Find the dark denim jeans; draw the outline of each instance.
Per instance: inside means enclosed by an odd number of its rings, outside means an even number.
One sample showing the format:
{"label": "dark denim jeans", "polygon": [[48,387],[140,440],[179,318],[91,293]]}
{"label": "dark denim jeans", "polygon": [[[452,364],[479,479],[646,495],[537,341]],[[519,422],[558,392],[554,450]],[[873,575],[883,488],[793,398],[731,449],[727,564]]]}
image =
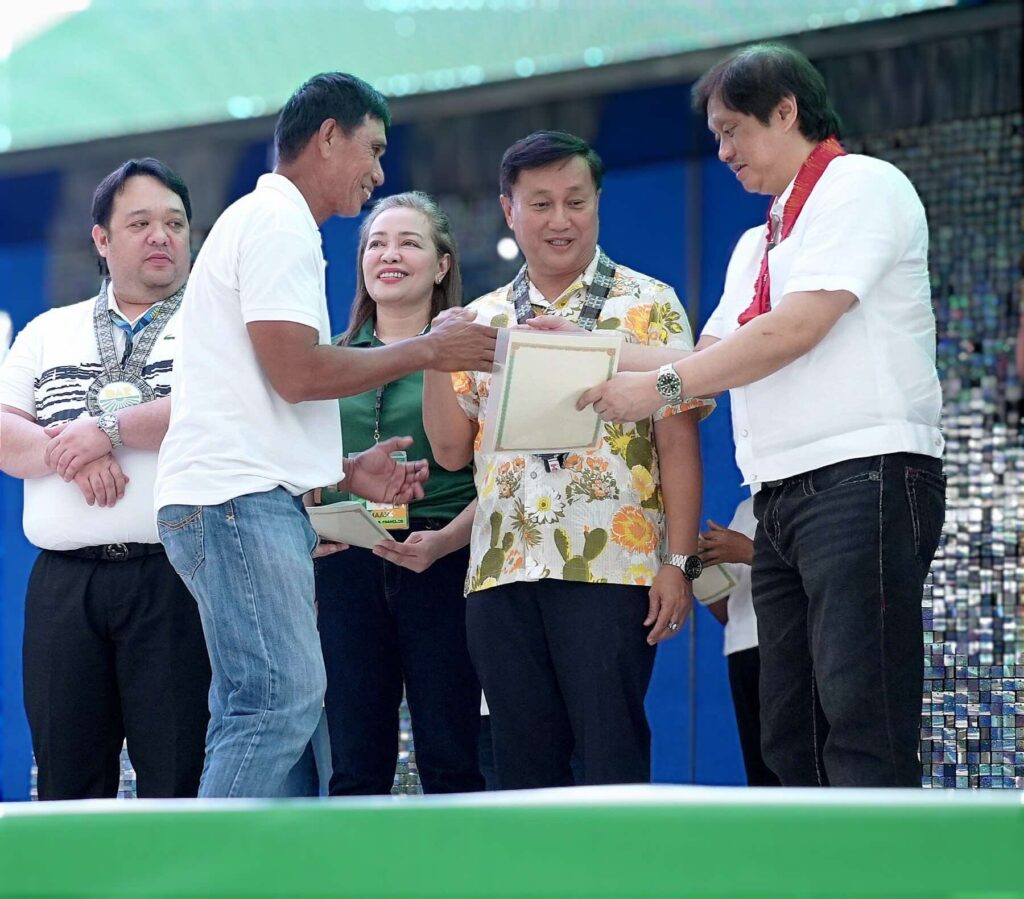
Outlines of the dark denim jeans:
{"label": "dark denim jeans", "polygon": [[919,755],[923,676],[923,633],[921,605],[924,580],[937,547],[944,518],[945,483],[939,458],[900,453],[848,460],[766,486],[755,496],[755,509],[758,521],[752,577],[761,662],[761,708],[764,758],[786,786],[921,786]]}
{"label": "dark denim jeans", "polygon": [[[398,748],[398,715],[404,687],[411,715],[417,766],[424,793],[480,791],[485,787],[478,760],[481,690],[467,650],[463,586],[468,565],[468,547],[449,554],[420,574],[381,559],[365,549],[354,548],[316,561],[316,578],[320,636],[327,676],[326,710],[333,768],[330,795],[390,794],[394,780]],[[412,530],[435,529],[446,522],[412,520]]]}

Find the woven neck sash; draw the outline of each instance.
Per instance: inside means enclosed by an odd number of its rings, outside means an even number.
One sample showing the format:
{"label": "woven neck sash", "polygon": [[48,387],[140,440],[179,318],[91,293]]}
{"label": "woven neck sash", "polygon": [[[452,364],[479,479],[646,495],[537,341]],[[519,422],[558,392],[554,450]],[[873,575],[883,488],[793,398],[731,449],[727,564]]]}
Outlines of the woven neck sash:
{"label": "woven neck sash", "polygon": [[[613,285],[615,265],[602,250],[599,256],[597,267],[579,315],[578,324],[588,331],[594,330],[605,301]],[[511,299],[514,305],[517,322],[521,324],[534,316],[529,297],[529,284],[527,274],[527,265],[523,264],[510,289]]]}
{"label": "woven neck sash", "polygon": [[85,401],[87,409],[92,416],[117,411],[152,400],[156,394],[141,375],[156,342],[170,319],[179,308],[184,294],[185,285],[152,309],[151,320],[140,330],[141,335],[123,365],[119,362],[114,341],[114,330],[117,326],[111,319],[108,301],[108,281],[104,280],[94,305],[93,322],[99,358],[103,370],[87,389]]}
{"label": "woven neck sash", "polygon": [[738,323],[742,325],[771,310],[770,278],[768,260],[768,253],[776,244],[789,236],[809,196],[827,167],[836,158],[847,154],[835,137],[831,137],[816,146],[798,171],[792,190],[783,210],[781,230],[777,241],[773,240],[771,211],[777,198],[772,199],[767,218],[765,248],[754,289],[754,296],[749,306],[738,316]]}

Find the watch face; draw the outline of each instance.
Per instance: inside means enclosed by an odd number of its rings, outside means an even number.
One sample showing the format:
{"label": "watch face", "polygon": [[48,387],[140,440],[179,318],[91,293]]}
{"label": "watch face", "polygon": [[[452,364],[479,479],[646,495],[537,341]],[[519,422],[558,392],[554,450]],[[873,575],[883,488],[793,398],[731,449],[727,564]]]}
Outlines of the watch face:
{"label": "watch face", "polygon": [[678,376],[670,372],[665,372],[658,375],[656,382],[656,388],[661,395],[668,397],[675,397],[679,392],[679,388],[680,384]]}
{"label": "watch face", "polygon": [[686,557],[683,569],[685,576],[691,580],[698,578],[701,574],[703,570],[703,564],[700,558],[694,554]]}

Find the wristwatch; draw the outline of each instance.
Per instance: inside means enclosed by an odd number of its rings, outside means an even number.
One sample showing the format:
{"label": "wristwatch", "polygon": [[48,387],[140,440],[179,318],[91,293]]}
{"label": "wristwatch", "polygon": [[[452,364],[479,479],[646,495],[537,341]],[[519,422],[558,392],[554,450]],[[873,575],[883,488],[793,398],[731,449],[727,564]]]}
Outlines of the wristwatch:
{"label": "wristwatch", "polygon": [[109,439],[112,447],[120,447],[124,445],[120,434],[118,416],[112,413],[103,413],[97,419],[97,426]]}
{"label": "wristwatch", "polygon": [[658,369],[655,385],[658,393],[670,403],[675,403],[680,400],[682,389],[681,379],[672,364],[665,364]]}
{"label": "wristwatch", "polygon": [[667,554],[663,557],[663,564],[672,565],[680,569],[686,578],[692,581],[698,578],[701,574],[703,570],[703,563],[699,556],[695,555]]}

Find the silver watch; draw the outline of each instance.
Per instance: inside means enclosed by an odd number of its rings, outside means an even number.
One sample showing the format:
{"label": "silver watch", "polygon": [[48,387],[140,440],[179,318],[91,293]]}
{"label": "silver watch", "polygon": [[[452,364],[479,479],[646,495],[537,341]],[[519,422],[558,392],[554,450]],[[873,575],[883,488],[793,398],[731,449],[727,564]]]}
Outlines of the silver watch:
{"label": "silver watch", "polygon": [[697,579],[701,574],[703,570],[703,563],[699,556],[691,554],[690,555],[674,554],[666,554],[663,558],[663,564],[672,565],[680,569],[686,578],[691,581]]}
{"label": "silver watch", "polygon": [[109,439],[112,447],[119,447],[123,446],[123,442],[120,433],[118,416],[112,413],[103,413],[97,419],[97,426]]}
{"label": "silver watch", "polygon": [[659,394],[670,403],[676,403],[681,399],[682,385],[681,379],[675,369],[673,364],[669,363],[662,366],[658,369],[655,385]]}

